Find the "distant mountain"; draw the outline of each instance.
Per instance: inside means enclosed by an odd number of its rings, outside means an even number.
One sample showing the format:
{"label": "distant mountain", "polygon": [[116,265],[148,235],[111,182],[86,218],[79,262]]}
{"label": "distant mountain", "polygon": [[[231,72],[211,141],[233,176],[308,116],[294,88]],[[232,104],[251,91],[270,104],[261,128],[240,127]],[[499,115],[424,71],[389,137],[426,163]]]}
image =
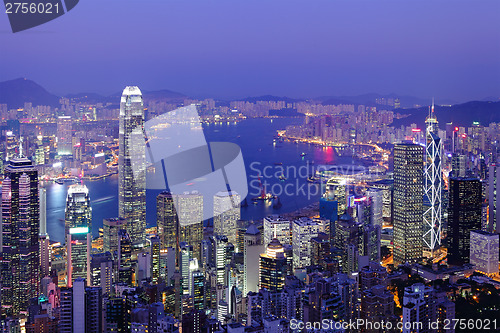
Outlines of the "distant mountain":
{"label": "distant mountain", "polygon": [[[448,106],[435,105],[435,112],[441,128],[444,128],[444,124],[451,122],[457,125],[466,127],[471,125],[474,122],[478,122],[482,125],[486,126],[493,122],[497,123],[500,122],[500,102],[482,101],[473,101],[465,103]],[[407,126],[413,123],[417,124],[420,128],[424,128],[426,118],[429,112],[428,106],[415,109],[398,110],[396,111],[402,114],[408,114],[409,116],[402,119],[395,120],[392,126]]]}
{"label": "distant mountain", "polygon": [[33,106],[44,105],[49,105],[55,107],[59,106],[59,97],[48,92],[44,88],[33,81],[23,78],[19,78],[17,79],[1,82],[0,83],[0,104],[7,104],[8,109],[20,108],[24,107],[24,102],[31,102]]}

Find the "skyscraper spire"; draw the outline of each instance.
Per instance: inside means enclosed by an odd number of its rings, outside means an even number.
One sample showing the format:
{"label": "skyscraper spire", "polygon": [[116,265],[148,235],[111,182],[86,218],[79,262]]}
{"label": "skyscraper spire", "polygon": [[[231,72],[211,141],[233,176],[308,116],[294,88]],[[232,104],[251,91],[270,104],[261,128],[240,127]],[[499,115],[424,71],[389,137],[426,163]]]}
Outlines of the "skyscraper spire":
{"label": "skyscraper spire", "polygon": [[431,111],[433,115],[434,113],[434,96],[432,99],[432,106]]}

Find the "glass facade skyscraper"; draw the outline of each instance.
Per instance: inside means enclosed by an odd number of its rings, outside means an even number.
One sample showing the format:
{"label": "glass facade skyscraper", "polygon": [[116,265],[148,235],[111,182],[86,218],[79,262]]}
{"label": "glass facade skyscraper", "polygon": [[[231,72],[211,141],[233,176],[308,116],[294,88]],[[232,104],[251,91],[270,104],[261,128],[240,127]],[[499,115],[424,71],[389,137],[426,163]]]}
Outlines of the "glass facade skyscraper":
{"label": "glass facade skyscraper", "polygon": [[[146,163],[145,152],[145,144],[131,146],[130,142],[140,142],[144,141],[143,137],[144,111],[142,94],[138,87],[134,86],[126,86],[121,97],[119,123],[119,216],[127,219],[127,230],[133,243],[136,244],[144,244],[145,238],[146,216],[146,179],[145,168],[137,167],[135,173],[132,167],[132,159],[137,163]],[[135,136],[141,137],[139,139],[131,140]]]}
{"label": "glass facade skyscraper", "polygon": [[161,241],[161,245],[162,249],[171,247],[176,249],[176,257],[178,256],[180,243],[185,242],[193,247],[193,257],[201,262],[201,243],[203,239],[203,196],[198,193],[171,194],[170,192],[162,192],[157,197],[157,221],[158,235]]}
{"label": "glass facade skyscraper", "polygon": [[425,249],[432,252],[438,248],[441,244],[442,200],[442,183],[443,183],[441,162],[442,156],[442,143],[438,133],[438,123],[437,118],[434,112],[434,105],[432,105],[432,110],[426,120],[426,146],[424,176],[424,197],[423,234],[423,238]]}
{"label": "glass facade skyscraper", "polygon": [[38,173],[31,161],[26,158],[12,159],[9,164],[5,167],[2,188],[2,227],[1,298],[2,312],[7,315],[17,315],[27,310],[30,299],[38,296],[40,274],[39,241],[39,202]]}
{"label": "glass facade skyscraper", "polygon": [[396,267],[400,264],[405,263],[414,263],[421,260],[423,252],[422,226],[423,220],[423,147],[412,143],[401,143],[394,146],[394,214],[393,218],[394,230],[394,247],[393,251],[394,257],[394,264]]}
{"label": "glass facade skyscraper", "polygon": [[[229,242],[236,246],[237,244],[237,221],[241,219],[240,210],[240,195],[233,191],[229,192],[219,192],[214,197],[214,233],[218,235],[223,235],[227,236]],[[237,250],[241,251],[244,249],[239,249]]]}
{"label": "glass facade skyscraper", "polygon": [[89,189],[84,185],[77,184],[69,186],[66,199],[65,222],[65,233],[67,236],[70,228],[84,227],[88,227],[90,233],[92,230],[92,210],[90,202]]}
{"label": "glass facade skyscraper", "polygon": [[70,116],[60,116],[57,120],[57,151],[58,155],[72,155],[72,120]]}
{"label": "glass facade skyscraper", "polygon": [[464,264],[469,262],[470,252],[470,232],[474,230],[480,230],[482,218],[482,185],[479,179],[475,178],[450,178],[449,183],[448,231],[448,263],[456,265]]}

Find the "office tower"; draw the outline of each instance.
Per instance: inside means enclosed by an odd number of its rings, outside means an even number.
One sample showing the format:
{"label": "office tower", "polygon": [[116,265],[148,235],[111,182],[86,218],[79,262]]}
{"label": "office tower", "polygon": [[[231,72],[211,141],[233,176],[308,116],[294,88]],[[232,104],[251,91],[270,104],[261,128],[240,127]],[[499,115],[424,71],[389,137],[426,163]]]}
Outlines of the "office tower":
{"label": "office tower", "polygon": [[263,241],[264,247],[271,242],[273,238],[277,238],[281,244],[291,244],[291,228],[290,221],[278,215],[272,215],[264,218],[263,221],[264,237]]}
{"label": "office tower", "polygon": [[449,185],[448,227],[448,264],[459,265],[469,262],[470,250],[470,232],[474,230],[481,230],[482,210],[481,204],[482,200],[482,186],[480,180],[476,178],[449,178]]}
{"label": "office tower", "polygon": [[86,287],[86,280],[79,278],[74,281],[73,287],[69,288],[61,288],[61,304],[60,309],[59,332],[64,333],[97,333],[102,332],[102,296],[100,287]]}
{"label": "office tower", "polygon": [[20,153],[18,150],[18,145],[16,137],[13,133],[12,131],[7,131],[6,134],[6,140],[5,147],[6,145],[5,160],[6,162],[10,161],[13,159],[18,158]]}
{"label": "office tower", "polygon": [[178,261],[178,266],[182,277],[183,291],[184,294],[189,294],[189,280],[190,266],[190,262],[193,257],[193,246],[184,242],[183,242],[178,245],[180,245],[180,249]]}
{"label": "office tower", "polygon": [[140,285],[144,282],[147,282],[151,277],[151,256],[149,252],[145,251],[142,252],[138,254],[137,255],[137,259],[135,273],[135,285]]}
{"label": "office tower", "polygon": [[7,315],[18,315],[26,310],[30,299],[38,296],[40,275],[39,230],[40,226],[38,176],[37,170],[33,166],[31,161],[26,158],[12,159],[9,164],[5,167],[2,188],[2,233],[1,292],[1,302],[3,313]]}
{"label": "office tower", "polygon": [[201,243],[203,239],[203,196],[195,191],[191,193],[185,193],[173,196],[176,201],[176,206],[175,204],[178,220],[178,230],[177,234],[179,238],[177,245],[181,242],[185,242],[193,246],[193,258],[195,258],[199,261],[201,257]]}
{"label": "office tower", "polygon": [[452,174],[449,176],[456,177],[465,177],[466,175],[466,156],[464,155],[456,153],[452,155]]}
{"label": "office tower", "polygon": [[110,252],[105,252],[101,253],[91,254],[91,286],[99,286],[101,289],[103,294],[110,294],[113,281],[113,258]]}
{"label": "office tower", "polygon": [[[127,230],[133,243],[136,244],[143,244],[145,240],[146,214],[146,180],[145,165],[146,161],[145,154],[145,144],[134,147],[130,146],[130,142],[143,142],[143,132],[144,114],[142,94],[138,87],[133,86],[129,86],[124,89],[121,99],[119,123],[119,216],[127,219]],[[133,171],[132,164],[132,159],[134,162],[136,172]],[[138,166],[143,160],[144,168]]]}
{"label": "office tower", "polygon": [[370,187],[366,192],[366,197],[370,208],[370,212],[371,224],[375,226],[382,228],[383,220],[383,192],[381,189],[375,188]]}
{"label": "office tower", "polygon": [[431,111],[426,120],[426,145],[424,175],[424,194],[423,207],[424,211],[423,220],[423,239],[425,250],[433,253],[441,244],[442,198],[442,185],[443,181],[442,174],[442,166],[441,162],[443,152],[441,139],[438,135],[438,123],[437,118],[434,112],[434,102]]}
{"label": "office tower", "polygon": [[487,230],[489,232],[495,232],[500,233],[500,165],[492,164],[489,168],[488,181],[489,197],[488,195],[489,211],[489,218]]}
{"label": "office tower", "polygon": [[195,271],[194,271],[192,275],[193,283],[193,292],[192,296],[193,296],[194,309],[197,310],[204,310],[205,294],[205,278],[203,272],[197,270]]}
{"label": "office tower", "polygon": [[319,233],[317,237],[311,239],[311,265],[324,265],[324,260],[330,258],[330,251],[331,245],[330,240],[328,235],[324,233]]}
{"label": "office tower", "polygon": [[259,263],[260,258],[260,254],[264,252],[266,247],[262,243],[262,239],[261,234],[255,225],[256,224],[250,224],[245,234],[244,239],[243,254],[244,252],[244,277],[243,294],[245,297],[249,291],[257,292],[259,288],[258,289],[259,279],[259,272],[255,268]]}
{"label": "office tower", "polygon": [[318,227],[317,223],[307,218],[301,218],[292,222],[292,236],[293,258],[293,269],[309,266],[311,263],[310,250],[311,252],[310,243],[311,239],[318,236]]}
{"label": "office tower", "polygon": [[401,143],[394,146],[394,214],[393,218],[394,230],[394,264],[396,267],[400,264],[408,262],[412,263],[420,261],[423,253],[422,234],[423,212],[423,147],[410,143]]}
{"label": "office tower", "polygon": [[236,236],[236,227],[237,221],[241,219],[240,210],[240,204],[241,200],[239,194],[233,191],[231,192],[218,192],[214,197],[214,234],[227,236],[228,242],[237,245]]}
{"label": "office tower", "polygon": [[132,283],[133,268],[132,267],[132,241],[128,233],[125,229],[120,229],[118,233],[119,240],[118,247],[118,251],[117,260],[115,260],[115,269],[116,271],[115,276],[115,280],[126,283],[127,285],[131,285]]}
{"label": "office tower", "polygon": [[57,122],[57,151],[58,155],[72,155],[72,120],[70,116],[59,116]]}
{"label": "office tower", "polygon": [[155,284],[159,283],[160,275],[160,239],[156,236],[152,237],[151,237],[150,241],[151,263],[151,273],[152,283]]}
{"label": "office tower", "polygon": [[34,157],[35,164],[40,165],[46,164],[45,163],[45,152],[43,142],[43,135],[42,137],[41,135],[37,137],[36,143],[36,147]]}
{"label": "office tower", "polygon": [[334,246],[340,250],[341,262],[340,264],[342,272],[347,273],[352,273],[358,270],[358,258],[363,255],[364,248],[363,243],[364,239],[363,234],[363,223],[357,223],[348,213],[344,213],[338,220],[336,224],[335,239]]}
{"label": "office tower", "polygon": [[116,218],[111,218],[103,219],[103,252],[110,252],[114,257],[118,251],[119,237],[119,229],[126,229],[127,220],[119,217],[114,217]]}
{"label": "office tower", "polygon": [[157,221],[158,233],[163,249],[171,247],[179,251],[179,243],[185,242],[193,246],[193,257],[200,261],[201,257],[201,243],[203,239],[203,196],[196,192],[174,195],[168,192],[162,192],[157,197]]}
{"label": "office tower", "polygon": [[333,197],[332,193],[328,191],[320,198],[319,207],[320,218],[330,220],[330,229],[329,242],[333,244],[335,235],[335,228],[334,226],[335,222],[338,218],[338,203]]}
{"label": "office tower", "polygon": [[72,288],[65,287],[60,289],[60,293],[59,326],[59,333],[72,333],[73,322],[72,313],[73,309],[73,305]]}
{"label": "office tower", "polygon": [[89,191],[86,185],[77,184],[69,186],[66,199],[65,220],[65,234],[67,235],[70,228],[87,227],[91,235],[92,232],[92,210],[90,202]]}
{"label": "office tower", "polygon": [[49,276],[50,272],[50,260],[51,256],[50,249],[50,243],[49,236],[46,229],[46,189],[42,187],[39,191],[40,211],[40,226],[39,243],[40,265],[40,269],[41,277]]}
{"label": "office tower", "polygon": [[216,278],[217,284],[224,285],[225,279],[225,273],[226,265],[228,254],[227,255],[228,247],[228,237],[224,236],[215,235],[215,236],[210,237],[212,252],[212,261],[216,270]]}
{"label": "office tower", "polygon": [[169,192],[164,192],[160,193],[157,197],[157,231],[161,241],[162,249],[171,248],[178,249],[178,227],[177,218],[174,200],[174,196]]}
{"label": "office tower", "polygon": [[67,284],[70,288],[78,277],[79,278],[85,279],[90,286],[91,281],[90,268],[91,240],[91,235],[88,227],[83,226],[81,227],[71,227],[67,235]]}
{"label": "office tower", "polygon": [[284,251],[283,245],[275,238],[267,245],[266,252],[260,255],[259,270],[259,285],[260,289],[266,289],[273,292],[281,291],[284,287],[285,283],[285,278],[287,274],[287,262]]}
{"label": "office tower", "polygon": [[498,274],[499,270],[499,234],[494,234],[480,230],[470,231],[470,263],[475,265],[475,270],[484,274]]}
{"label": "office tower", "polygon": [[86,314],[85,307],[85,280],[79,277],[78,280],[74,281],[74,285],[72,289],[72,305],[73,309],[72,314],[73,327],[72,332],[77,333],[85,333],[86,331],[85,318]]}

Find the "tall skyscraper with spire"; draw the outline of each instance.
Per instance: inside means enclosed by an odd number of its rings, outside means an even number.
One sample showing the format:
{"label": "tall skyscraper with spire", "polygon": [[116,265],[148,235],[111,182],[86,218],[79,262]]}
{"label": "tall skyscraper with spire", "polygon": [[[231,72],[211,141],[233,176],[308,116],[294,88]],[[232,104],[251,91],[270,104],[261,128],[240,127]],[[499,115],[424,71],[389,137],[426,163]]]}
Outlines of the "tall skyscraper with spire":
{"label": "tall skyscraper with spire", "polygon": [[[119,216],[127,219],[127,230],[133,243],[136,244],[144,244],[145,238],[146,216],[146,182],[145,167],[142,172],[134,172],[132,166],[132,156],[136,163],[142,161],[146,164],[145,151],[145,144],[134,146],[129,145],[131,141],[138,142],[144,141],[143,136],[144,113],[142,93],[138,87],[134,86],[127,86],[124,90],[121,99],[119,121]],[[132,140],[133,136],[139,136],[138,140]]]}
{"label": "tall skyscraper with spire", "polygon": [[27,310],[31,298],[38,296],[40,272],[39,235],[40,229],[38,173],[31,161],[26,158],[12,159],[5,169],[2,190],[2,243],[1,278],[1,299],[2,313],[6,315],[18,315]]}
{"label": "tall skyscraper with spire", "polygon": [[424,198],[423,203],[424,207],[423,226],[423,239],[424,251],[432,253],[441,245],[441,241],[442,201],[442,167],[441,163],[442,157],[442,142],[438,135],[438,123],[437,118],[434,112],[434,100],[429,115],[426,119],[426,146],[424,176]]}

